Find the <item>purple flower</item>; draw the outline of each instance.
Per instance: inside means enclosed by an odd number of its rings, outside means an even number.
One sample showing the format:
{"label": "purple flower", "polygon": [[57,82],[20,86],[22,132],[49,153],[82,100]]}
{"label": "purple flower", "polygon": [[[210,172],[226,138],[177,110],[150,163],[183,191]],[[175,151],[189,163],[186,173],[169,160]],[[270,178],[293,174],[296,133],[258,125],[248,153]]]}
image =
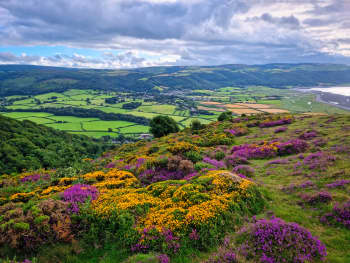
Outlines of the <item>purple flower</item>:
{"label": "purple flower", "polygon": [[198,240],[200,237],[196,229],[192,229],[192,231],[189,235],[189,238],[192,240]]}
{"label": "purple flower", "polygon": [[218,161],[214,159],[210,159],[209,157],[204,157],[203,160],[203,162],[205,162],[210,164],[214,166],[218,169],[222,168],[226,168],[226,166],[224,162],[222,161]]}
{"label": "purple flower", "polygon": [[278,155],[283,155],[300,153],[305,151],[307,149],[308,145],[304,140],[297,139],[293,139],[286,142],[281,143],[277,145],[278,151]]}
{"label": "purple flower", "polygon": [[276,129],[275,128],[274,133],[278,133],[285,132],[287,129],[287,127],[280,127]]}
{"label": "purple flower", "polygon": [[170,261],[169,257],[165,254],[162,254],[157,257],[158,258],[158,262],[161,263],[169,263]]}
{"label": "purple flower", "polygon": [[327,203],[331,201],[332,199],[332,197],[330,193],[323,191],[310,196],[311,195],[301,195],[301,199],[302,198],[304,203],[306,203],[310,205],[313,205],[321,203]]}
{"label": "purple flower", "polygon": [[115,162],[112,162],[108,163],[105,167],[105,168],[110,169],[111,168],[115,168],[116,164]]}
{"label": "purple flower", "polygon": [[347,184],[350,184],[350,180],[340,180],[336,181],[332,183],[326,185],[327,188],[333,188],[342,187]]}
{"label": "purple flower", "polygon": [[154,169],[148,169],[141,173],[138,177],[143,184],[146,185],[157,182],[169,180],[179,180],[184,179],[185,175],[182,171],[170,171],[164,168],[158,168]]}
{"label": "purple flower", "polygon": [[34,175],[29,175],[22,178],[21,177],[21,182],[36,182],[41,179],[44,180],[49,180],[50,178],[49,174],[32,174]]}
{"label": "purple flower", "polygon": [[307,140],[317,137],[317,132],[315,131],[308,131],[310,132],[306,132],[300,135],[299,138],[305,140]]}
{"label": "purple flower", "polygon": [[282,119],[274,121],[269,121],[260,123],[259,127],[262,128],[278,126],[287,124],[291,124],[292,122],[292,120],[290,119]]}
{"label": "purple flower", "polygon": [[317,153],[313,153],[304,158],[303,163],[305,165],[311,170],[315,170],[316,169],[321,170],[325,171],[324,170],[336,160],[335,156],[330,155],[329,153],[321,152],[315,152]]}
{"label": "purple flower", "polygon": [[240,235],[245,235],[246,239],[242,239],[239,249],[242,254],[247,256],[256,260],[255,262],[292,262],[300,263],[307,262],[313,262],[316,260],[324,260],[327,254],[325,245],[320,242],[317,238],[313,237],[309,231],[295,223],[288,223],[278,218],[273,218],[269,220],[262,219],[252,224],[247,228],[243,229]]}
{"label": "purple flower", "polygon": [[93,186],[81,184],[76,184],[69,188],[64,191],[62,198],[65,201],[70,203],[71,204],[71,208],[70,209],[72,213],[79,213],[79,205],[85,203],[90,197],[90,201],[92,200],[96,200],[98,196],[98,190]]}
{"label": "purple flower", "polygon": [[350,200],[349,200],[342,206],[338,204],[337,204],[333,207],[332,212],[328,213],[321,217],[321,222],[332,225],[338,225],[343,226],[348,229],[350,229]]}

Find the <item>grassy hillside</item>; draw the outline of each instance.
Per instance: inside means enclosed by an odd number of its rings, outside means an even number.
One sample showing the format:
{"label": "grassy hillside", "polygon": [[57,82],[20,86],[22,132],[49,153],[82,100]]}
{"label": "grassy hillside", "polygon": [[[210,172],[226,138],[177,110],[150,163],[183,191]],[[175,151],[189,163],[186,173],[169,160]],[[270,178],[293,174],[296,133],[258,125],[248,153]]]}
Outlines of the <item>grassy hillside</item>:
{"label": "grassy hillside", "polygon": [[[0,174],[6,173],[19,172],[23,170],[30,170],[42,168],[55,168],[72,166],[85,157],[95,157],[103,151],[107,147],[101,142],[95,141],[88,137],[73,135],[44,126],[40,125],[28,120],[20,121],[16,120],[0,115]],[[35,118],[42,118],[45,114],[39,114]]]}
{"label": "grassy hillside", "polygon": [[350,83],[350,67],[345,65],[325,64],[270,64],[266,65],[229,65],[205,67],[159,67],[124,70],[112,70],[78,69],[16,65],[0,65],[0,96],[23,95],[34,95],[51,92],[63,92],[70,89],[90,89],[116,91],[129,91],[149,92],[155,87],[165,86],[174,88],[195,89],[207,88],[214,89],[234,85],[242,86],[259,85],[280,88],[287,86],[312,86],[320,84],[327,84],[332,85]]}
{"label": "grassy hillside", "polygon": [[118,147],[95,160],[82,160],[88,169],[52,170],[43,170],[23,173],[13,176],[2,175],[0,183],[0,257],[5,259],[28,260],[35,262],[239,262],[350,262],[350,161],[350,117],[345,115],[268,115],[264,114],[212,123],[199,130],[186,129],[181,132],[150,141],[143,141]]}

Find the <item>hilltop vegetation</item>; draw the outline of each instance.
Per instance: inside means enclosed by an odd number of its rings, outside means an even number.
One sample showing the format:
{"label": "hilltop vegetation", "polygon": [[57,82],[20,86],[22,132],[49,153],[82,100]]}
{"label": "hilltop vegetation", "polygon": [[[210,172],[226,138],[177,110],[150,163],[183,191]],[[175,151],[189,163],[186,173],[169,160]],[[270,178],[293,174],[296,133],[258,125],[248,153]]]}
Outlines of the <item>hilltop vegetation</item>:
{"label": "hilltop vegetation", "polygon": [[38,262],[226,262],[338,262],[349,263],[350,177],[350,117],[345,115],[262,115],[237,118],[227,115],[222,122],[214,122],[208,125],[195,124],[183,131],[152,140],[123,145],[105,153],[96,160],[80,160],[86,167],[83,171],[78,169],[56,170],[45,169],[13,175],[2,175],[0,183],[0,257],[21,260],[28,259]]}
{"label": "hilltop vegetation", "polygon": [[124,70],[69,69],[65,68],[12,65],[0,66],[0,96],[23,95],[34,95],[51,92],[62,92],[72,89],[90,89],[129,92],[159,92],[162,86],[191,90],[206,87],[210,89],[215,89],[228,86],[240,86],[259,85],[280,88],[288,86],[314,86],[322,83],[332,85],[350,83],[350,67],[345,65],[325,64],[269,64],[265,65],[228,65],[204,67],[195,67],[191,66],[185,67],[159,67]]}
{"label": "hilltop vegetation", "polygon": [[55,130],[51,128],[36,124],[28,120],[20,121],[5,117],[0,115],[0,173],[5,173],[20,172],[23,170],[30,170],[42,168],[55,168],[71,166],[80,161],[85,157],[95,157],[106,149],[106,145],[102,143],[85,136],[72,135],[64,132]]}

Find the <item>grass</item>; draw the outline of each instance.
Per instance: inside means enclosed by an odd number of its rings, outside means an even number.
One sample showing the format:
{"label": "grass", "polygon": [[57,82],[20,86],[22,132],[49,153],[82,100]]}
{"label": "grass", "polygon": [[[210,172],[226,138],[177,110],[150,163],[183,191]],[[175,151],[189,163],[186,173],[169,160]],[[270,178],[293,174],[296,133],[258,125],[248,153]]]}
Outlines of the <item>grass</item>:
{"label": "grass", "polygon": [[56,122],[53,120],[48,118],[34,117],[27,117],[29,118],[21,119],[22,120],[28,120],[34,122],[38,124],[46,124]]}
{"label": "grass", "polygon": [[121,133],[127,134],[125,133],[149,133],[149,128],[148,126],[140,125],[135,125],[131,126],[122,128],[119,129]]}
{"label": "grass", "polygon": [[148,112],[160,114],[164,114],[171,115],[175,110],[176,106],[172,105],[162,104],[164,105],[160,105],[156,104],[158,105],[145,106],[141,106],[137,108],[137,110],[145,112]]}
{"label": "grass", "polygon": [[47,100],[51,98],[52,97],[57,97],[57,100],[60,100],[65,98],[65,95],[61,93],[51,92],[49,93],[47,93],[35,96],[35,98],[36,98],[42,101],[43,100]]}
{"label": "grass", "polygon": [[83,123],[83,127],[86,131],[87,130],[99,131],[97,130],[106,131],[110,128],[115,129],[122,127],[134,125],[134,123],[125,121],[93,121],[91,122],[85,122]]}
{"label": "grass", "polygon": [[90,137],[99,138],[105,136],[117,137],[119,134],[115,132],[110,132],[96,131],[92,131],[88,132],[90,131],[82,132],[84,131],[80,131],[78,132],[70,132],[73,134],[85,135]]}
{"label": "grass", "polygon": [[55,123],[47,124],[45,125],[59,130],[72,131],[80,131],[81,129],[81,124],[76,122],[74,123]]}
{"label": "grass", "polygon": [[61,121],[73,123],[79,122],[77,123],[83,122],[87,122],[100,120],[97,118],[83,118],[72,116],[50,116],[50,119],[52,119],[56,121]]}
{"label": "grass", "polygon": [[[125,102],[114,104],[106,104],[104,99],[119,95],[113,92],[100,92],[93,90],[76,90],[69,90],[63,93],[52,92],[35,96],[32,98],[26,98],[19,101],[15,101],[13,105],[7,107],[10,109],[37,109],[40,107],[64,107],[71,106],[92,109],[97,109],[109,113],[115,113],[128,114],[143,117],[150,119],[160,114],[164,114],[169,116],[179,123],[182,128],[190,125],[192,119],[198,119],[205,124],[216,120],[220,112],[214,111],[210,111],[215,115],[208,115],[190,116],[189,110],[178,110],[175,105],[165,104],[159,104],[156,102],[142,102],[141,106],[133,110],[122,109],[123,104],[134,100],[127,98]],[[231,87],[226,87],[216,90],[197,89],[192,91],[206,94],[206,96],[196,96],[197,104],[201,104],[201,100],[208,100],[231,104],[237,102],[250,102],[274,105],[270,107],[290,110],[293,113],[303,112],[338,113],[347,113],[349,112],[329,105],[316,102],[314,94],[297,93],[292,90],[273,89],[265,86],[250,86],[245,88]],[[125,123],[121,122],[97,122],[93,124],[84,122],[99,121],[95,118],[85,118],[53,116],[49,114],[41,113],[34,114],[30,113],[12,112],[14,113],[6,113],[5,116],[19,118],[38,117],[39,119],[33,118],[32,121],[46,125],[47,121],[39,118],[51,116],[51,120],[73,123],[84,123],[83,127],[87,130],[95,130],[106,131],[111,127],[114,131],[123,133],[146,132],[146,128],[141,125],[129,122]],[[62,130],[72,131],[70,130],[85,132],[75,124],[67,124],[63,125],[56,123],[54,124],[49,124]],[[42,102],[52,97],[57,97],[57,102],[38,104],[34,103],[34,99],[38,99]],[[271,96],[279,96],[283,99],[271,99]],[[211,105],[203,105],[208,109],[215,107]],[[90,100],[90,105],[85,101],[88,97]],[[12,96],[8,98],[19,98],[19,96]],[[129,126],[120,130],[118,128]],[[134,101],[142,101],[138,99]]]}
{"label": "grass", "polygon": [[34,112],[10,112],[8,113],[2,113],[2,115],[16,119],[22,118],[35,117],[48,117],[53,115],[48,113]]}

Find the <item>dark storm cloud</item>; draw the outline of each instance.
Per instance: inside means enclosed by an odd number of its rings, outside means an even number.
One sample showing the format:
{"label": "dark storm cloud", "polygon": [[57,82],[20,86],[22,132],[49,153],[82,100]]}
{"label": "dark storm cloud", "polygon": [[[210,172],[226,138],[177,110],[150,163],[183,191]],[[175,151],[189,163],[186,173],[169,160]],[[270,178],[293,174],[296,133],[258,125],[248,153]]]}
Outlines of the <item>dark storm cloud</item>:
{"label": "dark storm cloud", "polygon": [[[11,58],[11,54],[7,53],[8,61],[35,60],[29,63],[107,67],[187,64],[253,63],[276,62],[287,62],[298,59],[302,61],[309,59],[313,61],[348,61],[346,57],[348,48],[340,45],[346,45],[345,36],[338,33],[338,29],[349,30],[350,1],[344,0],[304,1],[245,0],[88,0],[0,0],[0,46],[49,45],[57,45],[82,48],[91,48],[104,50],[117,50],[122,53],[106,53],[97,59],[79,55],[55,55],[44,57],[16,56]],[[151,58],[156,53],[157,59]],[[317,31],[321,26],[323,31]]]}

